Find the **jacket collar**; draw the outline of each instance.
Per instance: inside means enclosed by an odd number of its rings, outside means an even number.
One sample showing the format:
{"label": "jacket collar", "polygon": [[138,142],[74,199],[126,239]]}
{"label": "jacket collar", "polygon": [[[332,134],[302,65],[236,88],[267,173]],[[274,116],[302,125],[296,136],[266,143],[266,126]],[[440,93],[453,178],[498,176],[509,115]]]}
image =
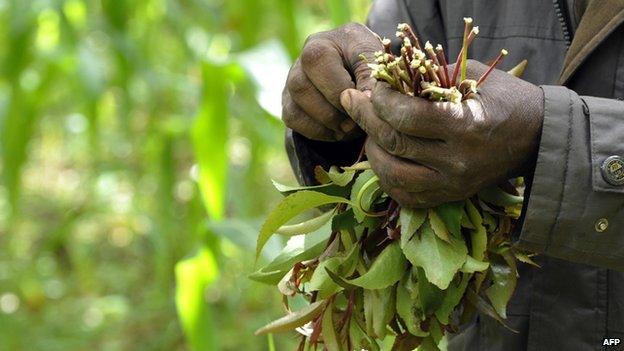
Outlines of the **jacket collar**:
{"label": "jacket collar", "polygon": [[624,0],[592,0],[585,11],[576,31],[574,37],[564,61],[562,72],[559,81],[562,85],[566,83],[585,60],[598,46],[611,33],[624,21]]}

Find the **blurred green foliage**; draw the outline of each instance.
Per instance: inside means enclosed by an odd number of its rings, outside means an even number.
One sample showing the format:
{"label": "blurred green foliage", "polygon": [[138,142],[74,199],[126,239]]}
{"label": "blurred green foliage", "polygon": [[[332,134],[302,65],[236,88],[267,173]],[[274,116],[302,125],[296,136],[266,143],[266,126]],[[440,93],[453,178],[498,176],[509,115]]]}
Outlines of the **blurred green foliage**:
{"label": "blurred green foliage", "polygon": [[[278,201],[269,178],[294,183],[283,148],[283,127],[277,116],[285,72],[309,33],[327,29],[352,19],[364,20],[370,0],[0,0],[0,174],[0,350],[242,350],[291,349],[296,338],[284,334],[269,339],[252,336],[255,329],[282,313],[276,291],[245,278],[254,269],[253,250],[261,217]],[[275,255],[277,241],[265,250]]]}

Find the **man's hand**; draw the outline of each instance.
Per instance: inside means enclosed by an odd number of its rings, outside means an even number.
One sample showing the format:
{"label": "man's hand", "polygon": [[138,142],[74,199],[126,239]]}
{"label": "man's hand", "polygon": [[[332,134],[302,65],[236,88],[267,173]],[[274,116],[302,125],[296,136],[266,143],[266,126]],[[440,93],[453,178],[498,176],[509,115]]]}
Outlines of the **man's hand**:
{"label": "man's hand", "polygon": [[283,94],[283,120],[285,125],[310,139],[326,141],[335,141],[351,139],[361,133],[356,124],[347,116],[340,102],[340,95],[344,90],[353,88],[370,93],[375,81],[370,76],[370,70],[358,55],[363,54],[372,59],[374,51],[381,50],[382,46],[377,37],[366,26],[359,24],[348,24],[337,29],[312,35],[307,40],[301,55],[290,70]]}
{"label": "man's hand", "polygon": [[[511,177],[523,175],[531,169],[538,150],[543,116],[543,94],[539,87],[496,69],[479,88],[477,93],[461,103],[434,102],[405,95],[393,90],[385,83],[377,83],[370,98],[356,90],[346,90],[340,98],[347,112],[369,136],[366,146],[367,155],[373,169],[380,179],[382,189],[402,205],[408,207],[428,207],[451,201],[467,198],[486,186],[494,184]],[[468,78],[478,79],[487,67],[479,62],[470,60],[468,64]]]}

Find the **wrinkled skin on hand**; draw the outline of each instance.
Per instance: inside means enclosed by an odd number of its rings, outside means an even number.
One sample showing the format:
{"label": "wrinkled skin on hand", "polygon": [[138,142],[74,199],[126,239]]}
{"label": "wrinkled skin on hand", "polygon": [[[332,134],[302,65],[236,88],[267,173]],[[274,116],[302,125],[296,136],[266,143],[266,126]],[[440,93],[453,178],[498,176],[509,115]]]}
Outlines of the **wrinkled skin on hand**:
{"label": "wrinkled skin on hand", "polygon": [[[481,189],[509,178],[523,175],[532,168],[538,150],[543,118],[543,93],[539,87],[496,69],[471,97],[460,104],[447,102],[432,102],[422,98],[408,96],[391,89],[388,84],[379,82],[375,85],[371,99],[357,90],[346,90],[340,98],[347,112],[369,136],[366,143],[366,153],[373,169],[379,177],[382,189],[402,205],[408,207],[430,207],[446,202],[468,198]],[[471,59],[468,63],[468,78],[477,79],[488,67]]]}
{"label": "wrinkled skin on hand", "polygon": [[379,40],[365,25],[352,23],[330,31],[313,34],[307,39],[301,55],[290,70],[282,96],[283,120],[288,127],[310,139],[324,141],[336,141],[353,139],[363,133],[346,114],[340,102],[340,95],[344,90],[353,88],[370,93],[375,81],[370,76],[370,69],[358,56],[363,54],[372,60],[373,52],[383,49]]}

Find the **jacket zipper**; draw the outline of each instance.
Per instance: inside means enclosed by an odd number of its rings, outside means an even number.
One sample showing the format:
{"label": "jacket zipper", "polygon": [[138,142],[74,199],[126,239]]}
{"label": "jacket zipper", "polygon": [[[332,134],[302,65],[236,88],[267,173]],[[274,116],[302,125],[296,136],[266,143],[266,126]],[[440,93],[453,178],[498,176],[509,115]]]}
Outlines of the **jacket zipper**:
{"label": "jacket zipper", "polygon": [[553,0],[553,4],[555,9],[555,13],[561,25],[564,38],[567,47],[569,47],[571,43],[570,24],[568,23],[569,19],[568,16],[564,15],[563,10],[565,7],[564,0]]}

